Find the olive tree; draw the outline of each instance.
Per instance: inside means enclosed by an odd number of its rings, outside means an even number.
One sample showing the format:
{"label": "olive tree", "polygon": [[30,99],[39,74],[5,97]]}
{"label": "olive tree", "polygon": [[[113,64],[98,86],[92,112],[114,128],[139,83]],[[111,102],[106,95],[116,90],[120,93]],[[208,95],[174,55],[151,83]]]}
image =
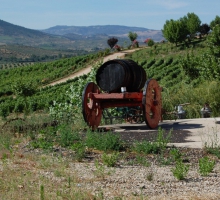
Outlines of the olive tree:
{"label": "olive tree", "polygon": [[219,24],[220,26],[220,17],[217,15],[213,21],[211,21],[210,26],[211,30],[213,30],[216,25]]}
{"label": "olive tree", "polygon": [[137,39],[137,35],[138,37],[137,33],[133,32],[129,32],[128,35],[128,36],[131,41],[132,42]]}
{"label": "olive tree", "polygon": [[147,41],[148,46],[150,46],[150,47],[154,45],[156,43],[152,40],[154,39],[149,39],[148,43]]}
{"label": "olive tree", "polygon": [[184,25],[187,33],[188,39],[192,39],[194,35],[198,32],[200,32],[200,27],[201,21],[197,15],[193,13],[188,13],[187,15],[182,18],[180,18],[180,19]]}
{"label": "olive tree", "polygon": [[185,39],[187,34],[186,31],[185,24],[180,20],[176,20],[170,19],[172,20],[167,20],[163,27],[162,31],[164,38],[168,41],[172,43],[175,43],[177,47],[177,43],[183,42]]}
{"label": "olive tree", "polygon": [[219,24],[215,25],[215,26],[212,31],[209,35],[207,39],[208,44],[212,53],[213,54],[217,57],[220,57],[220,24]]}

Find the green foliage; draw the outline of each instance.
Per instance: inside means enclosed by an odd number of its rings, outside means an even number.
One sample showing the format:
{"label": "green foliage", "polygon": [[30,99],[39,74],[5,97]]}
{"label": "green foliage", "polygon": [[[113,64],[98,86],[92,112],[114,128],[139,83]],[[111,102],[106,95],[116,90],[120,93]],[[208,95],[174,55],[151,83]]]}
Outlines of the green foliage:
{"label": "green foliage", "polygon": [[40,185],[40,200],[44,200],[45,198],[45,194],[44,185]]}
{"label": "green foliage", "polygon": [[95,164],[96,170],[95,169],[94,174],[99,178],[100,178],[104,179],[105,175],[106,174],[104,165],[101,165],[98,160],[95,160]]}
{"label": "green foliage", "polygon": [[200,28],[201,21],[198,16],[194,13],[187,13],[187,16],[184,16],[182,19],[186,25],[187,30],[189,35],[192,36],[198,32],[199,32]]}
{"label": "green foliage", "polygon": [[80,141],[75,142],[71,145],[71,149],[75,151],[75,157],[77,161],[81,162],[84,157],[85,159],[86,153],[86,149],[85,144],[82,140],[78,140]]}
{"label": "green foliage", "polygon": [[[209,35],[207,39],[207,42],[211,52],[211,54],[219,58],[220,56],[220,24],[217,24],[217,26],[216,24],[214,28],[213,26],[213,29],[211,33]],[[219,59],[218,62],[219,64]]]}
{"label": "green foliage", "polygon": [[133,32],[129,32],[128,35],[129,39],[133,42],[135,39],[136,41],[137,35],[138,37],[137,33]]}
{"label": "green foliage", "polygon": [[176,161],[180,160],[182,155],[180,151],[178,149],[174,148],[172,149],[171,149],[169,153],[170,153],[170,154],[174,160],[175,161]]}
{"label": "green foliage", "polygon": [[102,156],[102,162],[108,167],[112,167],[116,166],[119,156],[119,153],[115,153],[109,154],[103,153]]}
{"label": "green foliage", "polygon": [[69,102],[64,102],[58,103],[55,101],[54,101],[52,106],[49,107],[50,114],[53,118],[53,119],[58,121],[67,123],[76,121],[77,118],[81,118],[78,116],[81,116],[81,110],[78,108],[81,108],[81,104],[82,92],[87,82],[95,81],[94,80],[97,66],[94,66],[93,68],[86,78],[84,77],[79,77],[77,82],[77,86],[73,85],[71,85],[69,89],[66,91],[67,101]]}
{"label": "green foliage", "polygon": [[11,142],[13,137],[14,136],[9,133],[4,131],[5,132],[0,132],[1,133],[0,142],[0,152],[3,148],[4,149],[10,150],[11,146],[10,148],[11,144]]}
{"label": "green foliage", "polygon": [[211,30],[214,30],[214,28],[216,25],[220,25],[220,16],[217,15],[215,18],[215,19],[210,22],[210,26]]}
{"label": "green foliage", "polygon": [[185,24],[180,20],[174,20],[170,19],[172,20],[167,20],[163,27],[163,29],[162,31],[163,35],[169,42],[174,43],[177,45],[177,43],[180,43],[185,40],[187,34]]}
{"label": "green foliage", "polygon": [[171,170],[174,176],[175,177],[179,180],[181,180],[185,179],[185,178],[187,174],[189,169],[189,165],[184,164],[182,161],[178,160],[175,165],[175,168],[172,168]]}
{"label": "green foliage", "polygon": [[191,54],[186,54],[188,55],[184,58],[180,60],[180,65],[183,69],[186,75],[188,75],[191,79],[195,79],[199,77],[199,67],[198,69],[199,62],[198,57],[196,58],[193,53]]}
{"label": "green foliage", "polygon": [[146,158],[141,155],[137,155],[136,158],[136,163],[142,165],[146,167],[149,167],[150,165],[150,164]]}
{"label": "green foliage", "polygon": [[163,27],[163,28],[162,32],[164,36],[169,42],[174,43],[175,43],[177,47],[177,43],[185,42],[185,41],[189,34],[190,38],[189,36],[190,41],[196,33],[200,30],[200,27],[201,21],[197,15],[193,13],[187,13],[187,16],[183,16],[185,17],[178,19],[180,20],[176,20],[170,19],[172,20],[167,20]]}
{"label": "green foliage", "polygon": [[220,158],[220,148],[218,147],[206,147],[207,154],[208,153],[209,153],[216,156],[219,160]]}
{"label": "green foliage", "polygon": [[[155,78],[163,88],[162,96],[163,104],[163,108],[169,111],[173,111],[174,106],[180,103],[189,102],[191,106],[187,106],[187,118],[194,117],[200,117],[199,111],[204,102],[208,101],[212,107],[213,111],[213,116],[218,116],[220,111],[218,96],[219,92],[217,87],[220,79],[220,72],[218,52],[218,45],[213,45],[212,34],[210,33],[207,39],[207,42],[202,40],[194,41],[195,46],[180,46],[177,48],[169,43],[157,44],[157,48],[146,48],[127,55],[129,59],[131,59],[143,65],[148,78]],[[81,110],[81,99],[82,91],[87,82],[91,81],[95,83],[95,73],[100,64],[95,65],[93,70],[90,74],[82,76],[58,85],[37,89],[35,93],[25,99],[21,95],[16,98],[12,98],[12,89],[11,85],[16,85],[18,80],[25,80],[29,84],[32,82],[37,84],[36,89],[42,85],[42,79],[44,79],[45,83],[62,76],[63,71],[67,70],[68,73],[73,73],[73,68],[77,70],[92,62],[98,57],[91,55],[83,56],[66,59],[61,59],[58,61],[29,66],[19,69],[1,70],[0,73],[1,82],[0,87],[0,114],[5,119],[11,112],[24,112],[25,110],[29,112],[41,110],[49,110],[53,119],[64,123],[68,123],[72,122],[76,125],[82,119]],[[49,76],[56,72],[59,73],[51,78]],[[48,75],[47,79],[39,75]],[[215,54],[212,50],[213,47]],[[209,85],[213,87],[212,89]]]}
{"label": "green foliage", "polygon": [[167,145],[170,140],[171,134],[171,130],[167,136],[164,135],[164,130],[159,127],[157,136],[155,141],[153,142],[147,141],[135,142],[133,148],[134,151],[138,153],[140,153],[151,154],[149,153],[157,154],[161,153],[165,149]]}
{"label": "green foliage", "polygon": [[121,149],[122,149],[123,146],[119,134],[109,132],[105,133],[91,132],[90,131],[86,134],[86,137],[85,141],[86,145],[90,148],[94,148],[99,150],[106,151],[110,150],[117,151]]}
{"label": "green foliage", "polygon": [[156,154],[160,153],[161,150],[157,144],[158,143],[146,141],[141,141],[143,142],[135,142],[133,149],[135,152],[140,153],[150,154],[151,153]]}
{"label": "green foliage", "polygon": [[25,97],[31,96],[36,93],[37,89],[36,83],[35,83],[31,81],[30,82],[26,81],[23,80],[23,81],[20,80],[16,82],[12,85],[12,91],[13,91],[15,95]]}
{"label": "green foliage", "polygon": [[206,155],[206,157],[200,158],[199,161],[199,171],[202,176],[206,176],[213,170],[215,165],[215,161],[213,160],[214,161],[210,160]]}
{"label": "green foliage", "polygon": [[148,44],[148,46],[152,47],[155,43],[152,39],[150,39],[147,44]]}
{"label": "green foliage", "polygon": [[71,126],[72,125],[65,124],[61,124],[63,125],[58,126],[57,131],[57,139],[60,145],[64,147],[66,147],[70,146],[75,142],[81,139],[78,132],[73,130]]}

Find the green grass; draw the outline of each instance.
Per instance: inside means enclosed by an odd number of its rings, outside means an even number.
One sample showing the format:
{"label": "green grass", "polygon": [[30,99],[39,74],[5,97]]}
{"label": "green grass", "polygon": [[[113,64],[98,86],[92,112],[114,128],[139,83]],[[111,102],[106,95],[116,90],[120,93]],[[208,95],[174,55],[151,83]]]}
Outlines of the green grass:
{"label": "green grass", "polygon": [[202,176],[206,176],[213,171],[215,165],[215,161],[210,159],[207,157],[202,157],[204,158],[200,158],[199,161],[199,172]]}

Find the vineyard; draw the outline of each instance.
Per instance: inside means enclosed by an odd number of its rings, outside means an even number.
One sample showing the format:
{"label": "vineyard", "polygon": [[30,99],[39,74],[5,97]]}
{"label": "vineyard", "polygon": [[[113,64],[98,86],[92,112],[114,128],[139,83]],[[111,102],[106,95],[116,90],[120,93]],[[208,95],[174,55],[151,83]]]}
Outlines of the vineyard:
{"label": "vineyard", "polygon": [[[146,71],[148,78],[155,78],[163,88],[162,96],[163,98],[163,108],[168,111],[172,111],[176,105],[187,102],[190,103],[186,108],[188,118],[195,118],[200,117],[200,110],[205,102],[209,102],[213,112],[213,116],[220,116],[220,98],[219,79],[220,75],[219,58],[211,53],[205,39],[201,39],[195,41],[189,45],[184,45],[176,46],[166,43],[157,44],[149,48],[141,48],[133,53],[125,57],[133,60],[143,67]],[[41,63],[18,67],[11,69],[6,69],[0,70],[0,77],[1,81],[0,86],[0,113],[3,118],[7,118],[12,113],[20,113],[27,112],[29,113],[42,110],[48,111],[55,104],[71,104],[79,107],[81,103],[81,93],[85,84],[89,81],[94,81],[96,70],[101,64],[96,62],[98,58],[101,58],[110,52],[101,52],[103,53],[91,54],[62,59],[53,62]],[[91,64],[94,65],[93,70],[89,75],[85,75],[81,77],[70,80],[64,83],[48,87],[43,87],[47,84],[73,73]]]}

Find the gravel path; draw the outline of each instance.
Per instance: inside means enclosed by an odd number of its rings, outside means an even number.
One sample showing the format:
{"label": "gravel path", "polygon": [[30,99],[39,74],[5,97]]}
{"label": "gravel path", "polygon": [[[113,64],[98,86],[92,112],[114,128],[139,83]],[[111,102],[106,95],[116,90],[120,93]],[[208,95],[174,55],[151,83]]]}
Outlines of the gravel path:
{"label": "gravel path", "polygon": [[139,166],[131,166],[123,164],[113,168],[105,168],[105,174],[98,176],[97,169],[93,163],[86,164],[82,163],[72,163],[70,166],[78,176],[79,180],[78,186],[83,189],[90,190],[96,195],[103,191],[104,199],[113,199],[117,197],[119,199],[135,199],[162,200],[190,200],[212,200],[210,199],[216,200],[220,199],[220,164],[218,163],[212,173],[206,177],[202,177],[198,172],[198,167],[194,164],[190,164],[190,168],[189,172],[184,180],[180,181],[175,178],[170,170],[175,166],[159,166],[152,163],[149,167]]}

